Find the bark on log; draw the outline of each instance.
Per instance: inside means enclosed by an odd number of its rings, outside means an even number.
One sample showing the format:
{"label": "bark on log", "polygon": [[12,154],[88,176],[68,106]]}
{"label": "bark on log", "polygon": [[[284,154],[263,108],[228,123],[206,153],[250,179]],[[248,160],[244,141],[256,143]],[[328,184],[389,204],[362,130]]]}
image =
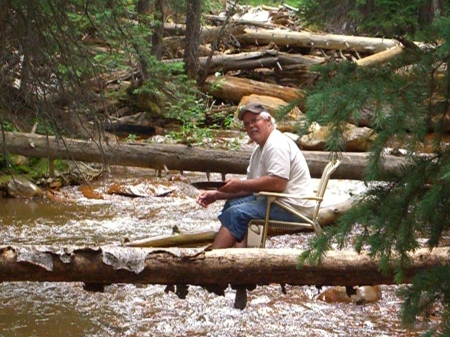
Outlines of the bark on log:
{"label": "bark on log", "polygon": [[[303,252],[295,249],[223,249],[208,251],[202,248],[196,249],[171,248],[167,249],[135,248],[112,246],[92,247],[0,246],[0,282],[30,281],[69,282],[78,282],[108,284],[115,283],[168,284],[216,285],[229,283],[240,284],[266,284],[277,283],[297,285],[355,285],[394,284],[394,276],[392,272],[385,275],[380,272],[377,263],[366,254],[358,254],[353,251],[329,251],[320,265],[305,265],[298,268],[298,256]],[[411,254],[411,263],[402,282],[409,282],[416,273],[450,262],[450,247],[443,247],[432,250],[420,249]]]}
{"label": "bark on log", "polygon": [[[300,55],[291,55],[284,53],[280,53],[275,50],[267,50],[265,51],[251,52],[228,55],[222,54],[213,56],[211,59],[208,70],[208,74],[213,74],[219,71],[223,73],[233,70],[249,70],[261,68],[274,68],[281,69],[285,66],[296,65],[310,66],[316,64],[320,64],[325,62],[325,58],[315,57],[311,57]],[[205,69],[208,57],[199,57],[199,66],[204,69]],[[181,62],[183,59],[174,59],[172,60],[165,60],[164,63]]]}
{"label": "bark on log", "polygon": [[[202,44],[209,43],[217,39],[222,28],[223,27],[206,26],[202,26],[200,34],[200,43]],[[184,49],[185,45],[185,37],[171,36],[172,37],[167,37],[163,39],[164,44],[165,48],[169,49],[173,54],[176,54],[177,50]],[[239,26],[235,25],[229,25],[227,28],[227,34],[242,34],[243,28]]]}
{"label": "bark on log", "polygon": [[274,68],[273,73],[267,72],[264,75],[264,77],[273,77],[276,83],[283,86],[288,87],[300,87],[305,84],[309,84],[314,82],[318,77],[318,72],[312,72],[309,65],[297,64],[293,64],[291,65],[282,65],[279,67]]}
{"label": "bark on log", "polygon": [[186,33],[186,26],[185,24],[175,23],[171,23],[165,22],[164,24],[163,22],[163,27],[165,35],[171,36],[180,35],[185,35]]}
{"label": "bark on log", "polygon": [[349,50],[368,53],[376,53],[401,44],[398,41],[389,39],[341,35],[327,34],[316,34],[308,32],[300,32],[258,29],[245,29],[243,34],[236,35],[236,39],[243,44],[267,45],[273,43],[280,47],[288,46],[291,47],[297,47],[320,48],[330,50]]}
{"label": "bark on log", "polygon": [[[233,17],[230,21],[230,22],[236,25],[247,26],[252,26],[269,29],[289,29],[277,24],[275,24],[264,22],[252,20],[243,20],[239,18],[238,19],[234,18]],[[226,18],[225,16],[211,15],[203,15],[203,18],[217,25],[222,24],[225,22]]]}
{"label": "bark on log", "polygon": [[[5,132],[5,140],[0,136],[0,147],[4,147],[9,153],[18,154],[29,157],[70,160],[101,163],[112,165],[140,167],[162,169],[166,167],[170,170],[208,172],[216,172],[224,174],[245,174],[252,151],[215,150],[181,145],[112,143],[100,142],[95,142],[91,140],[62,139],[58,137],[19,133]],[[340,158],[341,164],[333,175],[332,179],[348,179],[363,180],[363,172],[367,165],[369,153],[342,153]],[[330,160],[330,153],[318,151],[303,151],[310,170],[311,176],[319,179],[325,166]],[[391,172],[398,172],[399,168],[407,163],[404,158],[387,155],[383,158],[383,164],[386,171]]]}
{"label": "bark on log", "polygon": [[276,97],[281,99],[288,103],[294,100],[300,100],[298,104],[297,104],[301,110],[304,108],[305,94],[302,90],[252,80],[229,76],[211,76],[206,79],[206,82],[202,89],[205,92],[217,98],[228,100],[238,103],[243,97],[251,94]]}

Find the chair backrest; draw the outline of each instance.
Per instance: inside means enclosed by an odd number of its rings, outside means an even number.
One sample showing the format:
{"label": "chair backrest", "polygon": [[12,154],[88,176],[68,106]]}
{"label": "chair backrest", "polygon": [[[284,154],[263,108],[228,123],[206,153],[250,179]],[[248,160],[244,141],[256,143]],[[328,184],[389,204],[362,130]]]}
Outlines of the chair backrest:
{"label": "chair backrest", "polygon": [[[325,167],[322,174],[317,190],[316,196],[322,198],[324,196],[330,177],[334,172],[340,164],[339,160],[335,159],[335,160],[330,161]],[[321,200],[319,200],[316,204],[313,215],[313,219],[317,219],[319,212],[321,204]]]}

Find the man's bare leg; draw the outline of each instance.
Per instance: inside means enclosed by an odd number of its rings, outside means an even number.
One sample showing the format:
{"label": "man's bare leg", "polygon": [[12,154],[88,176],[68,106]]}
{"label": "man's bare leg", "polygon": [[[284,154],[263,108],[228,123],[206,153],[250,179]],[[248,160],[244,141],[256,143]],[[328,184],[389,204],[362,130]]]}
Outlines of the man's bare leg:
{"label": "man's bare leg", "polygon": [[221,226],[217,235],[212,245],[212,249],[229,248],[233,247],[236,243],[237,241],[236,239],[226,227],[222,226]]}
{"label": "man's bare leg", "polygon": [[247,248],[247,234],[241,242],[237,242],[235,243],[234,248]]}

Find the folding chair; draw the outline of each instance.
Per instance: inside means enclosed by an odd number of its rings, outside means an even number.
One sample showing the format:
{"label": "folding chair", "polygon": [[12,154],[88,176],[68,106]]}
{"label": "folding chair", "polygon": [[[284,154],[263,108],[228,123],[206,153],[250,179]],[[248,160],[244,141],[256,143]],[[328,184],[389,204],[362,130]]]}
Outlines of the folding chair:
{"label": "folding chair", "polygon": [[[248,234],[247,245],[248,247],[265,248],[269,225],[271,228],[290,229],[313,228],[318,235],[322,235],[322,230],[318,220],[321,203],[329,180],[332,173],[336,170],[340,163],[340,160],[333,160],[326,165],[323,172],[315,195],[310,196],[302,195],[295,195],[263,191],[256,194],[258,196],[267,197],[267,206],[265,219],[253,219],[248,222]],[[314,200],[316,203],[311,218],[301,213],[297,210],[277,200],[278,197],[285,197],[303,199]],[[289,222],[273,220],[269,219],[271,205],[274,203],[294,214],[299,218],[299,222]]]}

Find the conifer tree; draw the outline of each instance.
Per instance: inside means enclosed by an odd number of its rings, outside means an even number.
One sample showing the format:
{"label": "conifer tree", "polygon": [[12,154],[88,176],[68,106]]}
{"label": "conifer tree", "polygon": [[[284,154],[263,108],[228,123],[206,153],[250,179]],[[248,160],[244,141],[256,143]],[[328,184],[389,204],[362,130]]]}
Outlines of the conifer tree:
{"label": "conifer tree", "polygon": [[[302,126],[302,132],[307,132],[308,126],[314,121],[332,128],[326,143],[328,149],[335,152],[344,151],[342,136],[346,123],[351,119],[358,123],[363,111],[371,111],[372,116],[371,123],[377,134],[370,150],[370,159],[365,174],[369,189],[362,199],[333,226],[324,229],[324,235],[313,238],[307,251],[300,258],[301,263],[308,261],[320,261],[324,253],[336,242],[340,248],[347,246],[350,233],[357,233],[354,247],[357,251],[368,250],[371,256],[378,259],[380,269],[385,272],[392,271],[393,265],[397,281],[401,282],[409,262],[408,253],[424,245],[430,249],[449,244],[448,239],[450,232],[450,147],[442,141],[450,132],[450,17],[445,3],[437,1],[392,1],[380,0],[362,1],[306,0],[304,11],[310,23],[324,23],[328,29],[337,26],[341,29],[344,22],[351,23],[353,32],[397,38],[407,46],[401,56],[386,64],[373,67],[359,67],[350,61],[330,64],[316,69],[321,76],[307,96],[306,109],[307,123]],[[428,318],[431,305],[438,303],[443,306],[441,325],[430,327],[429,335],[450,336],[450,265],[443,265],[416,276],[411,284],[402,288],[401,295],[403,299],[402,318],[405,325],[412,325],[420,314]],[[385,173],[381,164],[385,150],[394,140],[403,144],[408,161],[399,174]],[[419,155],[421,145],[430,135],[433,140],[433,154]],[[341,17],[336,16],[335,9],[343,8]],[[408,41],[422,41],[420,46]],[[331,16],[327,8],[334,11]]]}
{"label": "conifer tree", "polygon": [[[21,1],[5,0],[0,15],[0,41],[4,50],[0,57],[0,111],[8,112],[8,116],[17,116],[12,123],[29,132],[34,123],[38,121],[38,133],[49,133],[98,139],[101,134],[101,117],[98,113],[99,106],[110,107],[105,100],[107,93],[102,91],[105,77],[119,71],[128,72],[132,78],[127,99],[138,101],[136,96],[143,95],[164,113],[164,108],[172,103],[170,111],[186,111],[186,106],[175,108],[187,101],[190,107],[198,108],[198,104],[191,103],[199,92],[193,85],[186,85],[187,79],[181,62],[169,64],[158,61],[161,53],[160,46],[152,46],[151,36],[155,27],[162,24],[150,9],[154,1],[138,1],[110,0],[106,1],[52,0]],[[185,2],[176,0],[156,1],[160,12],[164,6],[177,6],[177,12],[186,7]],[[4,130],[3,126],[11,122],[0,114],[0,131]],[[64,130],[61,120],[70,121]],[[86,121],[92,122],[93,128]],[[137,67],[140,60],[141,68]]]}

